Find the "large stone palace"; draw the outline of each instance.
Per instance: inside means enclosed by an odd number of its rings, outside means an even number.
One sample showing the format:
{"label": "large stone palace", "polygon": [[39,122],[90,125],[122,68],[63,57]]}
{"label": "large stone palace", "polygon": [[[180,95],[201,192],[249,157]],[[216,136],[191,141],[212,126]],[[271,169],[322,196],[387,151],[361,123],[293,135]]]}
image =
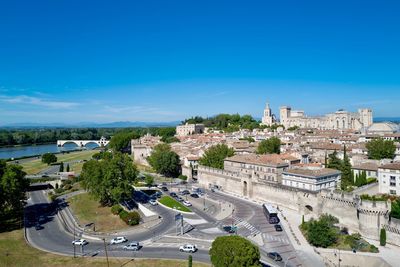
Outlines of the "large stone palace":
{"label": "large stone palace", "polygon": [[[359,112],[350,112],[343,110],[339,110],[333,113],[327,114],[323,116],[306,116],[304,110],[293,110],[288,106],[282,106],[280,109],[280,122],[286,129],[295,126],[302,128],[315,128],[323,130],[354,130],[359,131],[367,128],[372,125],[373,119],[372,110],[364,108],[357,111]],[[262,123],[269,126],[276,122],[276,120],[268,104],[267,105],[264,111],[264,115],[262,119]]]}

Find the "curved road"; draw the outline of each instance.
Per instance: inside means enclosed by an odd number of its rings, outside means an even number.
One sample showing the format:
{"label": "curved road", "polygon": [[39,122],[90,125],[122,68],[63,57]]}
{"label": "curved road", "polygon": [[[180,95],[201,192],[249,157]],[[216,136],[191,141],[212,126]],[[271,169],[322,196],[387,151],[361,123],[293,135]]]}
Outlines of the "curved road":
{"label": "curved road", "polygon": [[[64,207],[54,205],[49,203],[45,195],[43,190],[30,191],[30,197],[28,200],[28,204],[25,209],[25,222],[26,236],[30,244],[39,249],[54,253],[66,255],[74,255],[74,247],[71,242],[74,238],[74,234],[66,228],[57,214],[57,210]],[[107,245],[108,257],[148,258],[187,259],[188,254],[179,252],[177,247],[144,247],[136,252],[122,250],[122,245]],[[126,236],[129,241],[137,241],[142,242],[150,239],[155,236],[162,235],[174,226],[174,212],[157,206],[157,211],[163,218],[162,223],[155,227],[150,231],[148,230],[133,234],[127,234]],[[83,247],[83,252],[80,247],[76,245],[75,249],[76,256],[105,256],[104,242],[100,240],[92,240],[88,238],[89,244]],[[194,261],[210,263],[210,259],[207,250],[200,250],[192,255]],[[36,231],[35,225],[38,220],[40,222],[42,229]],[[76,233],[76,239],[79,233]]]}

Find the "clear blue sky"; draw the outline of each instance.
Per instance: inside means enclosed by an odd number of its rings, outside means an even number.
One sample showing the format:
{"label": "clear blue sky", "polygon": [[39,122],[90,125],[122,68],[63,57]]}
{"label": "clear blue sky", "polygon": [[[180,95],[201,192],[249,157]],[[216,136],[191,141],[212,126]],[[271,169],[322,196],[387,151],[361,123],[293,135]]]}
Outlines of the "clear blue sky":
{"label": "clear blue sky", "polygon": [[150,1],[39,1],[2,1],[0,5],[0,124],[16,122],[79,122],[83,121],[104,122],[127,120],[134,121],[172,121],[195,115],[213,115],[221,112],[247,114],[261,117],[266,100],[277,114],[279,105],[290,105],[294,108],[304,109],[309,115],[320,114],[343,108],[353,111],[360,107],[373,107],[376,116],[400,116],[400,1],[266,1]]}

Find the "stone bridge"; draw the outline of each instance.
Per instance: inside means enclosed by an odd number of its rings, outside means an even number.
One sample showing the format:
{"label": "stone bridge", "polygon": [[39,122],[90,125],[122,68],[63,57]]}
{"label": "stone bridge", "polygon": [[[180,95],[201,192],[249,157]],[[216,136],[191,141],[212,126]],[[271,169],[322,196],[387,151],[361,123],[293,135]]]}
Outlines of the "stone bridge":
{"label": "stone bridge", "polygon": [[105,138],[106,137],[101,137],[100,140],[58,140],[57,142],[57,146],[61,147],[65,145],[67,143],[73,143],[77,145],[79,147],[83,147],[90,143],[94,143],[98,145],[99,147],[103,147],[107,146],[110,141]]}

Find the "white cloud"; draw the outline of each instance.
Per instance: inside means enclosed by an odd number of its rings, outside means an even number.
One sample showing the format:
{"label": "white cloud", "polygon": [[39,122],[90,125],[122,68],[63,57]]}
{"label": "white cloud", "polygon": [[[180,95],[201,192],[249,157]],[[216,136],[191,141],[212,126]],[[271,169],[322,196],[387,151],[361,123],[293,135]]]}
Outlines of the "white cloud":
{"label": "white cloud", "polygon": [[24,95],[14,96],[8,96],[0,95],[0,101],[12,104],[18,104],[33,105],[46,107],[50,108],[61,109],[66,109],[78,106],[79,104],[74,102],[54,101],[41,98],[28,96]]}

